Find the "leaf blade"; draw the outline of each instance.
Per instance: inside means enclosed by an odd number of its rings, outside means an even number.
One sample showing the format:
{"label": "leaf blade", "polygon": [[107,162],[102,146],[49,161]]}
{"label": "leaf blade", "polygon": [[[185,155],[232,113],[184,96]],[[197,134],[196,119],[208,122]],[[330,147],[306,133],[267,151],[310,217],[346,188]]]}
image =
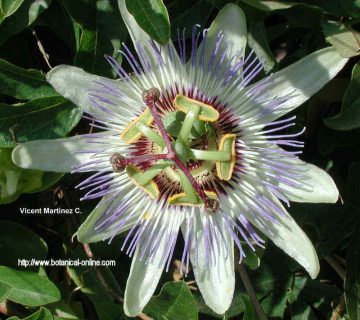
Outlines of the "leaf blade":
{"label": "leaf blade", "polygon": [[139,26],[147,33],[156,41],[162,45],[164,45],[169,41],[170,37],[170,25],[168,13],[166,8],[162,0],[126,0],[126,5],[128,10],[134,17]]}
{"label": "leaf blade", "polygon": [[0,104],[0,147],[13,147],[20,142],[25,142],[29,140],[64,137],[74,128],[81,118],[81,113],[80,109],[64,98],[58,96],[35,99],[19,106],[12,106],[4,104]]}
{"label": "leaf blade", "polygon": [[5,94],[14,97],[18,99],[23,99],[27,100],[40,98],[45,97],[54,96],[58,94],[55,91],[47,82],[44,75],[40,72],[36,70],[29,69],[29,70],[21,68],[6,61],[0,58],[0,94]]}
{"label": "leaf blade", "polygon": [[60,293],[56,286],[48,279],[32,272],[26,271],[17,271],[8,267],[0,266],[0,283],[10,286],[12,289],[7,298],[8,300],[28,306],[40,306],[60,300]]}
{"label": "leaf blade", "polygon": [[360,61],[353,67],[351,81],[345,93],[343,100],[341,112],[337,115],[333,117],[324,119],[324,123],[329,127],[336,130],[342,131],[355,129],[360,127],[360,98],[358,94],[360,87]]}

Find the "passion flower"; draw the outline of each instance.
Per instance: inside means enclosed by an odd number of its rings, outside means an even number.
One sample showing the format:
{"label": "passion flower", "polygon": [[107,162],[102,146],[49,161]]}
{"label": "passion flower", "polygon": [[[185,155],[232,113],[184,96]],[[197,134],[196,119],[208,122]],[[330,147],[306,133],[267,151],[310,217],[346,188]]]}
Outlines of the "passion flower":
{"label": "passion flower", "polygon": [[[338,191],[331,177],[320,169],[297,158],[304,144],[296,139],[303,131],[291,134],[280,133],[294,125],[295,117],[283,118],[285,114],[299,106],[337,74],[346,62],[334,48],[326,48],[315,52],[292,65],[258,82],[253,82],[262,70],[262,63],[252,52],[245,58],[246,28],[244,14],[238,6],[229,4],[221,10],[209,29],[199,33],[197,25],[193,29],[190,48],[186,48],[185,36],[178,35],[179,55],[171,42],[164,46],[158,45],[141,30],[127,10],[124,1],[119,0],[120,10],[133,41],[137,57],[124,44],[122,54],[132,69],[131,77],[112,57],[106,57],[121,79],[116,81],[89,74],[78,68],[64,65],[54,68],[46,77],[56,90],[79,106],[102,132],[56,140],[37,140],[17,146],[13,153],[13,161],[21,167],[60,172],[96,172],[77,186],[82,189],[90,189],[82,199],[103,198],[77,232],[79,241],[88,243],[113,238],[120,233],[128,231],[122,247],[133,259],[125,293],[124,309],[127,315],[134,316],[140,313],[154,292],[163,270],[169,268],[180,228],[184,239],[181,273],[187,274],[190,260],[196,281],[207,305],[220,315],[230,307],[235,286],[234,265],[234,244],[239,248],[241,262],[245,255],[244,244],[253,249],[264,244],[260,234],[264,234],[303,266],[315,278],[319,270],[318,259],[312,243],[283,207],[291,201],[308,202],[337,202]],[[190,51],[190,59],[186,61],[186,51]]]}

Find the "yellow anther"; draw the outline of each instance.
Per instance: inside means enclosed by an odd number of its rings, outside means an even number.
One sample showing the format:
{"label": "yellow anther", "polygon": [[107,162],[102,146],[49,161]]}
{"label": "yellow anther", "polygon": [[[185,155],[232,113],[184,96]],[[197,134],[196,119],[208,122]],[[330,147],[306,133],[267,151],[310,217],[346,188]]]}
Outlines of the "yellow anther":
{"label": "yellow anther", "polygon": [[138,179],[141,174],[143,174],[143,171],[134,165],[131,164],[126,166],[126,171],[128,175],[135,185],[138,186],[144,191],[148,194],[149,194],[152,199],[156,199],[157,198],[159,194],[159,190],[157,184],[152,180],[143,185],[138,182]]}
{"label": "yellow anther", "polygon": [[142,133],[139,129],[138,125],[139,126],[144,125],[148,127],[152,124],[153,120],[152,114],[148,108],[146,108],[143,112],[126,127],[121,134],[122,139],[126,144],[130,144],[135,142],[141,137]]}
{"label": "yellow anther", "polygon": [[187,97],[179,94],[175,96],[174,102],[175,108],[182,112],[187,113],[195,107],[199,107],[200,109],[199,113],[198,114],[198,119],[203,121],[214,122],[219,119],[219,112],[212,106]]}
{"label": "yellow anther", "polygon": [[235,143],[236,141],[236,134],[226,134],[221,137],[219,144],[219,151],[225,151],[230,153],[232,158],[228,161],[216,161],[216,168],[217,176],[222,180],[230,180],[232,176],[235,163],[236,159]]}
{"label": "yellow anther", "polygon": [[[168,198],[168,200],[169,204],[173,205],[177,205],[190,206],[199,207],[204,206],[204,203],[198,195],[197,194],[197,199],[195,203],[190,202],[188,197],[186,193],[182,192],[184,193],[175,194]],[[210,199],[217,199],[217,195],[215,192],[209,191],[205,191],[206,196]]]}

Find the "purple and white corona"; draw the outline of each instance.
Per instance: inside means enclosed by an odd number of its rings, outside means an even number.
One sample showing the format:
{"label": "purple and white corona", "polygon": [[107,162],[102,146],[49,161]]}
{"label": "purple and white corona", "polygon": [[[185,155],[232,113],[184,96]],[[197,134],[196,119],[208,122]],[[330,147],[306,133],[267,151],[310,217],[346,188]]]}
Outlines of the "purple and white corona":
{"label": "purple and white corona", "polygon": [[[112,80],[89,74],[78,68],[70,66],[58,66],[49,72],[47,79],[58,92],[78,105],[101,132],[62,139],[33,141],[17,146],[13,153],[13,161],[21,167],[60,172],[94,172],[77,187],[85,190],[83,199],[102,199],[76,234],[79,241],[88,243],[104,240],[111,241],[118,233],[128,232],[122,247],[133,259],[125,293],[124,310],[130,317],[139,314],[152,296],[163,270],[169,268],[177,239],[181,231],[184,240],[181,272],[187,275],[191,263],[197,284],[208,306],[220,315],[230,307],[235,286],[234,263],[240,263],[245,255],[243,245],[253,249],[264,244],[263,234],[297,261],[314,277],[319,273],[319,262],[312,243],[286,211],[289,201],[308,202],[337,202],[338,191],[331,177],[325,171],[298,159],[303,143],[297,140],[303,131],[284,134],[284,130],[291,131],[296,117],[282,117],[303,103],[341,70],[347,60],[339,56],[335,49],[330,47],[315,52],[292,65],[260,81],[255,80],[264,67],[253,51],[245,56],[247,34],[244,14],[238,6],[229,4],[221,10],[209,29],[202,31],[194,25],[190,44],[181,33],[178,40],[178,51],[171,42],[162,47],[147,36],[137,25],[134,19],[127,11],[124,0],[119,0],[120,10],[133,41],[135,53],[123,44],[122,57],[132,69],[131,76],[112,57],[106,57],[121,79]],[[235,245],[240,252],[240,261],[234,261]]]}

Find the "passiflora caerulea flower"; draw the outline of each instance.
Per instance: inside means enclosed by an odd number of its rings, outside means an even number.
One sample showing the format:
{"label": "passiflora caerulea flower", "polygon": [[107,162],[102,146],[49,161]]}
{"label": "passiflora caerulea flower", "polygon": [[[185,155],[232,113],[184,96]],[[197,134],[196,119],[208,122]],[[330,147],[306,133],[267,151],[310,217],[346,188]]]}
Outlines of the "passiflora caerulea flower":
{"label": "passiflora caerulea flower", "polygon": [[[234,245],[238,247],[241,260],[245,255],[243,246],[263,246],[263,233],[306,269],[312,278],[316,277],[319,271],[319,262],[312,243],[283,207],[291,201],[304,202],[337,202],[338,190],[328,174],[315,166],[301,161],[297,156],[303,144],[295,139],[303,132],[282,135],[280,131],[294,125],[295,117],[282,117],[303,103],[341,70],[347,60],[342,58],[332,46],[313,53],[290,66],[259,82],[253,81],[262,69],[262,64],[252,52],[245,58],[247,33],[244,14],[238,6],[231,4],[224,7],[207,30],[200,32],[196,25],[193,29],[190,48],[186,48],[184,36],[179,36],[179,55],[171,42],[162,47],[149,38],[138,26],[127,10],[123,0],[119,0],[119,7],[134,44],[136,56],[124,45],[122,55],[134,72],[130,75],[110,57],[107,58],[121,79],[116,81],[89,74],[76,67],[61,65],[50,71],[46,78],[58,92],[78,105],[103,132],[55,140],[32,141],[15,147],[12,160],[20,167],[59,172],[95,172],[77,187],[91,189],[84,195],[84,199],[103,198],[77,232],[79,241],[88,243],[113,238],[120,233],[128,231],[122,247],[133,259],[125,293],[124,309],[127,315],[134,316],[140,313],[153,294],[163,270],[169,266],[180,229],[184,239],[182,272],[186,274],[191,261],[196,281],[207,305],[217,313],[222,314],[229,308],[234,293]],[[190,51],[190,57],[186,62],[186,51]]]}

